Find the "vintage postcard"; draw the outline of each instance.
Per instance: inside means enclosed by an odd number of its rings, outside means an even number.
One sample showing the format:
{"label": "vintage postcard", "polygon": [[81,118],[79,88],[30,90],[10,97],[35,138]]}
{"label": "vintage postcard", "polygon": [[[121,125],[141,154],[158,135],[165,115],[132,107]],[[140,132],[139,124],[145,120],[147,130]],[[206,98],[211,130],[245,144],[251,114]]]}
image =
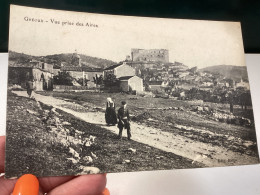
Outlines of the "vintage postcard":
{"label": "vintage postcard", "polygon": [[259,163],[256,136],[249,84],[245,62],[240,22],[207,21],[121,16],[73,12],[17,6],[12,5],[10,15],[9,57],[7,122],[6,163],[6,178],[14,178],[26,173],[31,173],[37,176],[50,176],[157,170],[243,165]]}

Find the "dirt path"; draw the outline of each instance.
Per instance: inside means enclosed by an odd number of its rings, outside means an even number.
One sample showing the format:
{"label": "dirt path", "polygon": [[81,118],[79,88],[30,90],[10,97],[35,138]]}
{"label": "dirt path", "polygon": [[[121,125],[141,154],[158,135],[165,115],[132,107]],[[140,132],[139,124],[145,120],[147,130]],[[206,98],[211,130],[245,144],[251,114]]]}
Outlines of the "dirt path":
{"label": "dirt path", "polygon": [[[173,153],[177,155],[191,159],[195,162],[196,161],[202,163],[206,166],[212,167],[213,166],[241,165],[246,164],[251,164],[258,163],[258,158],[249,156],[245,154],[234,152],[222,147],[214,146],[210,144],[200,142],[192,140],[174,133],[164,132],[159,129],[154,128],[131,122],[132,135],[132,139],[136,141],[159,149],[164,151]],[[52,97],[35,94],[35,99],[45,104],[50,105],[61,110],[73,115],[78,118],[86,122],[98,125],[118,135],[118,129],[114,126],[106,126],[104,116],[104,112],[98,111],[93,111],[93,106],[88,108],[85,106]],[[26,91],[11,91],[19,96],[27,97]],[[122,134],[126,136],[126,130]],[[86,105],[91,106],[87,102]]]}

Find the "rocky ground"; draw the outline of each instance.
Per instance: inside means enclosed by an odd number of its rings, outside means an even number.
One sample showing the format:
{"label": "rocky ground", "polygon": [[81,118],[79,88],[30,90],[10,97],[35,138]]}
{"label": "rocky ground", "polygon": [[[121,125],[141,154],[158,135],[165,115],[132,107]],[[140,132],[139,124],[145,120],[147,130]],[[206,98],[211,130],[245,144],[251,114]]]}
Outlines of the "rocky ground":
{"label": "rocky ground", "polygon": [[229,104],[220,104],[197,101],[184,101],[168,99],[145,97],[126,95],[128,94],[102,93],[97,93],[85,92],[81,93],[69,92],[44,92],[43,95],[50,95],[70,102],[79,104],[88,111],[91,109],[94,111],[104,111],[106,97],[111,97],[115,101],[117,106],[119,106],[122,100],[126,100],[130,111],[132,115],[132,120],[141,125],[143,124],[147,127],[152,127],[167,132],[183,136],[189,139],[199,142],[209,144],[215,146],[220,146],[232,151],[246,154],[254,157],[258,156],[256,141],[256,137],[252,107],[245,111],[243,111],[238,105],[234,106],[234,114],[229,113]]}
{"label": "rocky ground", "polygon": [[[118,129],[114,126],[110,127],[106,126],[104,118],[104,108],[101,104],[105,104],[105,97],[113,96],[117,103],[123,99],[127,100],[132,116],[133,121],[131,123],[132,135],[132,139],[138,142],[163,151],[172,153],[192,160],[192,164],[201,163],[205,167],[254,164],[259,162],[256,145],[255,132],[253,126],[238,125],[219,121],[217,118],[210,118],[208,114],[194,110],[194,102],[204,108],[211,106],[206,103],[198,101],[176,101],[171,99],[153,98],[134,96],[130,96],[126,94],[111,94],[87,92],[65,92],[59,93],[47,92],[43,92],[43,95],[35,94],[37,101],[50,105],[72,115],[81,120],[90,123],[107,130],[118,135]],[[213,104],[210,109],[214,113],[220,111],[228,116],[227,108],[228,106],[224,104]],[[17,95],[25,97],[27,96],[25,91],[12,91]]]}
{"label": "rocky ground", "polygon": [[7,128],[6,165],[6,177],[16,177],[29,172],[39,176],[56,175],[67,175],[93,173],[106,172],[138,171],[166,169],[203,167],[204,165],[195,161],[175,154],[171,152],[164,151],[136,141],[124,139],[120,141],[116,138],[116,134],[95,124],[91,124],[79,119],[72,115],[60,110],[28,98],[15,95],[9,91],[8,96]]}

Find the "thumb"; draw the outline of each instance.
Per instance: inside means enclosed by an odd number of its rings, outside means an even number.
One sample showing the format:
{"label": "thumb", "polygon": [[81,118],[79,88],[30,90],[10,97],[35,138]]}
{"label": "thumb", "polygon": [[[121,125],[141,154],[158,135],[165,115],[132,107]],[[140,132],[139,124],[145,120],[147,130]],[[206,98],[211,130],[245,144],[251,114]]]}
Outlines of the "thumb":
{"label": "thumb", "polygon": [[22,176],[17,180],[17,181],[14,188],[12,195],[39,195],[44,193],[39,192],[39,182],[36,176],[35,176],[31,174],[26,174]]}

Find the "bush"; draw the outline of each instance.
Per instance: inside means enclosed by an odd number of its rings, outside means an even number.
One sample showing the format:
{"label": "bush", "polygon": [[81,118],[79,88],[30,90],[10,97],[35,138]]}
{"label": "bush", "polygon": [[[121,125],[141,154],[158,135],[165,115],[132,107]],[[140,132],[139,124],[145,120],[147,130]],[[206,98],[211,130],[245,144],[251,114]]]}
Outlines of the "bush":
{"label": "bush", "polygon": [[70,74],[69,72],[63,71],[61,72],[59,72],[58,75],[54,76],[53,79],[53,84],[56,85],[67,85],[72,86],[73,84],[72,85],[73,78]]}

